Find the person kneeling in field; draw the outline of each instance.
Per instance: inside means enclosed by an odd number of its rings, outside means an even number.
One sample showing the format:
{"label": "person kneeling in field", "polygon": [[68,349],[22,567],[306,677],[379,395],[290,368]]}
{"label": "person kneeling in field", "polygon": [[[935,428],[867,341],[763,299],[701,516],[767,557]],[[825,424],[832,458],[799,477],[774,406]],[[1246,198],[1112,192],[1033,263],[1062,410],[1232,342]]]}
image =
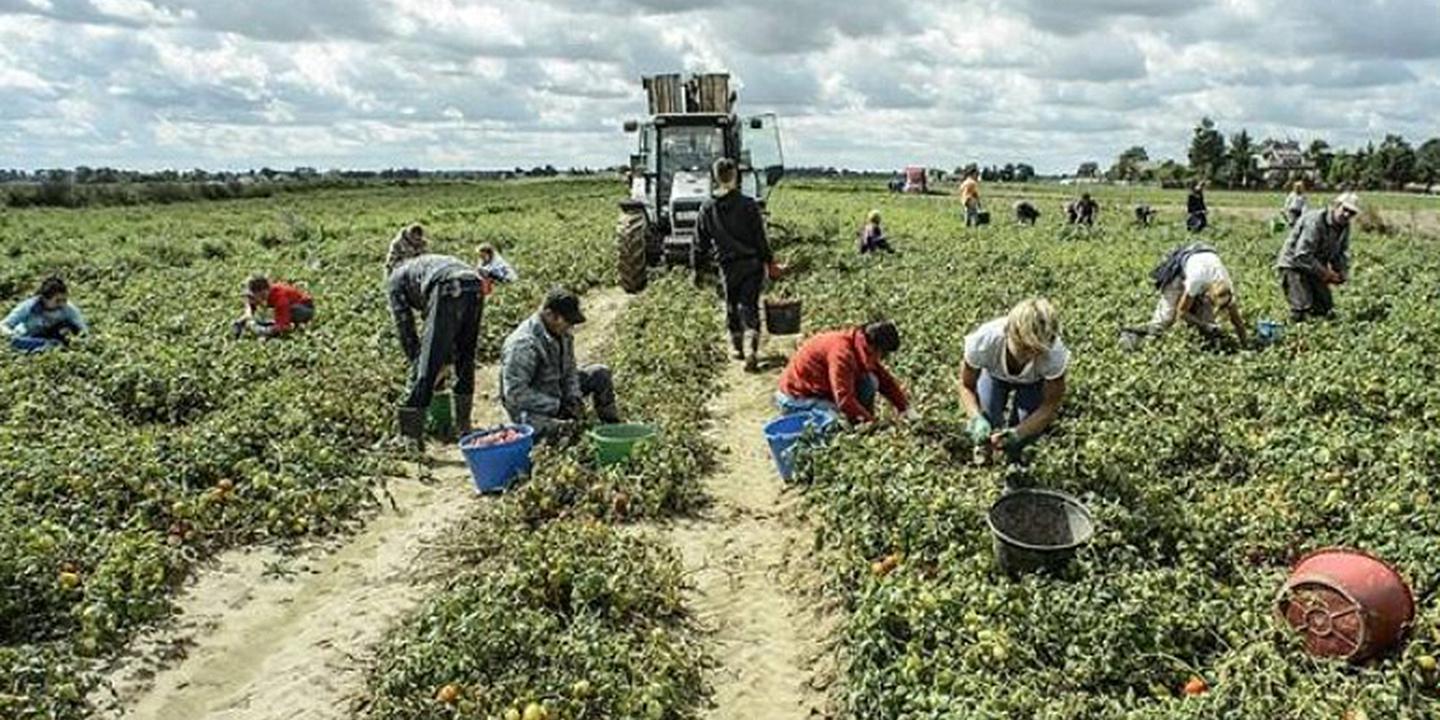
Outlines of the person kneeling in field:
{"label": "person kneeling in field", "polygon": [[1152,272],[1153,283],[1161,294],[1150,323],[1141,328],[1129,328],[1125,332],[1139,336],[1160,337],[1179,317],[1209,338],[1218,337],[1220,333],[1217,323],[1218,314],[1225,312],[1241,344],[1246,342],[1246,330],[1228,271],[1214,248],[1204,243],[1193,243],[1173,249]]}
{"label": "person kneeling in field", "polygon": [[[402,348],[410,365],[410,381],[406,400],[396,409],[401,434],[421,445],[425,438],[426,412],[445,367],[453,363],[455,376],[452,392],[456,431],[463,436],[471,430],[476,353],[484,300],[479,276],[470,265],[452,256],[426,254],[408,260],[397,266],[387,280],[389,304]],[[423,340],[416,332],[415,312],[423,312],[425,319]]]}
{"label": "person kneeling in field", "polygon": [[489,295],[493,289],[493,283],[509,284],[519,280],[518,272],[500,255],[492,243],[483,243],[477,249],[478,261],[476,270],[485,286],[485,295]]}
{"label": "person kneeling in field", "polygon": [[878,210],[873,210],[868,214],[866,223],[861,229],[859,238],[858,249],[861,255],[882,251],[893,254],[895,250],[890,246],[881,223],[881,216]]}
{"label": "person kneeling in field", "polygon": [[1321,208],[1305,213],[1292,229],[1277,258],[1275,266],[1280,273],[1281,285],[1291,309],[1292,320],[1300,322],[1312,317],[1329,318],[1333,316],[1334,303],[1330,286],[1344,284],[1349,277],[1349,246],[1351,222],[1361,211],[1359,199],[1355,193],[1347,192],[1338,196],[1328,208]]}
{"label": "person kneeling in field", "polygon": [[34,341],[42,349],[67,343],[70,335],[79,335],[88,332],[88,325],[78,308],[68,302],[68,289],[63,279],[58,276],[50,276],[42,282],[36,294],[18,303],[0,323],[0,334],[22,341]]}
{"label": "person kneeling in field", "polygon": [[540,309],[519,325],[504,341],[501,356],[502,367],[500,388],[501,402],[512,422],[532,425],[539,438],[551,439],[568,433],[584,417],[586,397],[592,398],[597,417],[603,423],[612,424],[621,422],[610,369],[603,365],[576,366],[572,328],[585,322],[578,297],[562,287],[550,290]]}
{"label": "person kneeling in field", "polygon": [[[297,327],[313,320],[315,316],[315,306],[312,297],[305,292],[289,284],[272,281],[264,275],[257,274],[251,277],[246,284],[243,315],[233,324],[233,335],[238,338],[248,329],[263,339],[283,335]],[[256,310],[266,307],[272,311],[272,319],[267,321],[256,318]]]}
{"label": "person kneeling in field", "polygon": [[[1060,337],[1060,321],[1056,309],[1044,297],[1021,301],[1005,316],[985,323],[965,338],[960,391],[961,402],[969,420],[969,434],[976,447],[976,462],[984,464],[992,460],[994,452],[1002,450],[1012,459],[1018,459],[1023,448],[1043,432],[1054,420],[1065,393],[1069,353]],[[1013,408],[1006,415],[1013,395]]]}
{"label": "person kneeling in field", "polygon": [[850,423],[863,423],[875,420],[875,398],[877,393],[884,396],[904,418],[911,419],[915,417],[902,388],[882,362],[900,348],[900,336],[893,322],[882,320],[865,325],[823,332],[805,341],[790,360],[780,378],[775,400],[780,409],[787,414],[812,410],[823,410],[837,414]]}
{"label": "person kneeling in field", "polygon": [[1141,203],[1134,206],[1134,213],[1136,224],[1143,227],[1148,227],[1152,225],[1158,213],[1153,207],[1148,204]]}
{"label": "person kneeling in field", "polygon": [[1040,212],[1031,202],[1023,200],[1017,200],[1013,206],[1014,213],[1017,224],[1031,226],[1035,225],[1040,216]]}

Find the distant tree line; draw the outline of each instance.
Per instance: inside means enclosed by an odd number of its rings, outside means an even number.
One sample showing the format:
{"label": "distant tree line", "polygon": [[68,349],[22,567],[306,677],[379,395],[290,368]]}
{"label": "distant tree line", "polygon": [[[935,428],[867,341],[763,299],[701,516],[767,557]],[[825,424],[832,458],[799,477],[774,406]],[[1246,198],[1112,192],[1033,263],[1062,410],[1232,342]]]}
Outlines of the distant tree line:
{"label": "distant tree line", "polygon": [[[1207,116],[1195,126],[1187,155],[1188,165],[1172,160],[1152,162],[1144,146],[1134,146],[1122,151],[1102,177],[1113,181],[1156,182],[1166,186],[1178,186],[1200,179],[1228,188],[1277,188],[1302,179],[1314,185],[1372,190],[1423,190],[1440,183],[1440,138],[1430,138],[1416,147],[1399,134],[1387,134],[1378,145],[1372,142],[1354,149],[1336,149],[1323,139],[1315,139],[1305,146],[1293,140],[1268,138],[1258,143],[1243,127],[1227,139]],[[1077,177],[1101,177],[1097,162],[1089,162],[1077,168]]]}

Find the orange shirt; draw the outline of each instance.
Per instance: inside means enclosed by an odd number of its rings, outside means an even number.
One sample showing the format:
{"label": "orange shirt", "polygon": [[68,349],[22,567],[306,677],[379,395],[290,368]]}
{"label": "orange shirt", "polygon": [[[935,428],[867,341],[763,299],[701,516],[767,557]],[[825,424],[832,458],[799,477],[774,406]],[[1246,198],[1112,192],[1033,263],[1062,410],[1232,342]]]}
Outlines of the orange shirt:
{"label": "orange shirt", "polygon": [[968,177],[959,185],[959,193],[963,202],[968,205],[979,200],[979,181],[973,177]]}

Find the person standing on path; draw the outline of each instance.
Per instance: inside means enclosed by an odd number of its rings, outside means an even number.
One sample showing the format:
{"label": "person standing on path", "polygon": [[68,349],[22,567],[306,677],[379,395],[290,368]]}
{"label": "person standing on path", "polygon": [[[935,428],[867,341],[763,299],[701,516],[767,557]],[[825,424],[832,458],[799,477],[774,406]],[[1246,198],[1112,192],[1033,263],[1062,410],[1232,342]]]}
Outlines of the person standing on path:
{"label": "person standing on path", "polygon": [[723,287],[727,327],[736,360],[744,360],[746,370],[752,372],[759,369],[760,320],[759,305],[768,267],[774,258],[765,233],[765,221],[755,200],[740,192],[738,166],[732,158],[721,158],[714,163],[713,170],[718,193],[702,205],[698,215],[696,240],[692,248],[691,263],[698,283],[701,270],[714,262],[719,269]]}
{"label": "person standing on path", "polygon": [[972,227],[979,226],[981,206],[978,171],[972,168],[966,174],[958,189],[959,194],[964,207],[966,227]]}
{"label": "person standing on path", "polygon": [[1220,331],[1216,319],[1221,312],[1226,313],[1241,344],[1246,342],[1247,334],[1230,276],[1217,251],[1210,245],[1198,242],[1174,248],[1151,274],[1154,285],[1160,293],[1151,322],[1146,326],[1124,331],[1137,336],[1160,337],[1179,317],[1208,337],[1218,337]]}
{"label": "person standing on path", "polygon": [[1334,303],[1331,286],[1345,284],[1349,275],[1349,250],[1351,222],[1362,211],[1359,199],[1354,192],[1345,192],[1335,198],[1330,207],[1317,209],[1304,214],[1292,229],[1276,260],[1275,266],[1280,275],[1282,289],[1290,306],[1292,320],[1298,323],[1310,318],[1333,318]]}
{"label": "person standing on path", "polygon": [[385,272],[387,277],[402,263],[407,260],[428,253],[428,245],[423,226],[414,224],[402,228],[391,241],[387,255],[385,266]]}
{"label": "person standing on path", "polygon": [[[389,301],[400,342],[411,367],[407,398],[397,410],[401,434],[423,445],[426,413],[445,365],[454,365],[453,397],[456,429],[462,436],[471,430],[476,354],[483,304],[480,278],[472,266],[454,257],[435,254],[425,254],[401,262],[387,280]],[[425,319],[423,338],[416,333],[415,312],[423,312]]]}
{"label": "person standing on path", "polygon": [[540,309],[520,324],[506,339],[502,347],[500,389],[501,402],[512,422],[530,424],[540,439],[552,439],[564,434],[583,417],[585,398],[592,398],[597,418],[606,424],[620,423],[611,370],[603,365],[576,366],[572,328],[586,321],[577,296],[561,287],[549,292]]}
{"label": "person standing on path", "polygon": [[[1018,460],[1023,449],[1049,427],[1056,417],[1065,393],[1069,353],[1060,336],[1059,312],[1044,297],[1021,301],[1005,316],[986,323],[965,337],[960,388],[961,404],[969,419],[969,435],[976,448],[975,460],[979,464],[989,464],[995,451],[1004,451],[1011,460]],[[1013,409],[1006,413],[1013,395]]]}
{"label": "person standing on path", "polygon": [[1205,181],[1201,180],[1196,182],[1187,198],[1187,229],[1193,233],[1199,233],[1208,226],[1208,209],[1204,195]]}
{"label": "person standing on path", "polygon": [[[248,329],[263,339],[281,336],[314,319],[316,310],[313,299],[308,293],[290,284],[271,280],[265,275],[258,274],[251,277],[246,283],[243,315],[232,326],[233,336],[238,338]],[[255,316],[257,310],[266,307],[271,308],[272,320],[258,320]]]}
{"label": "person standing on path", "polygon": [[1305,193],[1305,184],[1303,180],[1294,182],[1292,190],[1287,197],[1284,204],[1284,211],[1286,215],[1289,227],[1293,228],[1307,209],[1307,199]]}
{"label": "person standing on path", "polygon": [[893,322],[881,320],[866,325],[823,332],[805,341],[790,360],[780,378],[775,400],[778,407],[787,414],[817,409],[826,410],[841,416],[851,423],[863,423],[875,420],[875,398],[877,393],[884,396],[902,417],[913,419],[914,415],[902,388],[884,364],[884,360],[900,348],[900,336]]}

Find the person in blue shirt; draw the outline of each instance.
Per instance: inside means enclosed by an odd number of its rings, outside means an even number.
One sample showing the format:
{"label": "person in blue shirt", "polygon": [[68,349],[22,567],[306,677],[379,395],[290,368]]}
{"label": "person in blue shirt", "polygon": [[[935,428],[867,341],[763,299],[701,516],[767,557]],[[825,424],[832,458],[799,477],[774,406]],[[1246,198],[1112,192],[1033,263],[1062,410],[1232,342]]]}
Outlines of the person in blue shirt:
{"label": "person in blue shirt", "polygon": [[88,332],[88,325],[78,308],[68,302],[68,289],[63,279],[57,276],[51,276],[42,282],[37,293],[16,305],[0,324],[0,334],[19,340],[41,341],[49,345],[64,344],[70,335],[79,335]]}

